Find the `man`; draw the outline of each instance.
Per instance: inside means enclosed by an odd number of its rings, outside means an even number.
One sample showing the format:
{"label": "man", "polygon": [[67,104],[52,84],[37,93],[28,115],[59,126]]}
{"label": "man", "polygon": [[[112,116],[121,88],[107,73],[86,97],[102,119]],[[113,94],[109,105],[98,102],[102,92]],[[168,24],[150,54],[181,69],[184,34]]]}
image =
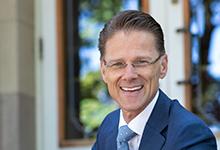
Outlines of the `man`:
{"label": "man", "polygon": [[107,116],[102,123],[98,132],[96,141],[92,149],[95,150],[150,150],[217,150],[215,138],[207,126],[197,117],[182,107],[177,100],[170,100],[159,88],[159,79],[163,79],[167,73],[168,59],[165,51],[163,33],[159,24],[148,14],[138,11],[130,10],[121,12],[110,20],[101,31],[99,41],[99,49],[101,53],[101,73],[104,81],[107,85],[109,92],[112,97],[118,104],[120,108]]}

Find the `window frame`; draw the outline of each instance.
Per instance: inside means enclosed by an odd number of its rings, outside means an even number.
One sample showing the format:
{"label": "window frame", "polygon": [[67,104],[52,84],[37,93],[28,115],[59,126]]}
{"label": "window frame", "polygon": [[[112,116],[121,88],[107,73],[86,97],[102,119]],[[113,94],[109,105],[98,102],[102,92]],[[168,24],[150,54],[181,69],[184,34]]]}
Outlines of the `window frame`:
{"label": "window frame", "polygon": [[[184,23],[184,27],[186,30],[187,31],[183,33],[184,35],[184,61],[185,67],[184,65],[185,78],[186,80],[191,78],[191,65],[192,67],[191,60],[191,44],[190,39],[191,41],[189,29],[190,15],[189,1],[185,0],[184,2],[183,0],[183,5]],[[185,90],[185,107],[189,110],[191,111],[192,109],[192,102],[191,104],[192,96],[192,85],[190,84],[184,84]]]}
{"label": "window frame", "polygon": [[[190,20],[190,5],[188,0],[184,1],[183,0],[183,5],[184,23],[184,28],[186,32],[183,32],[184,36],[184,62],[185,66],[184,67],[185,77],[185,81],[187,81],[191,78],[191,72],[192,74],[191,68],[192,70],[191,55],[191,38],[189,30]],[[186,84],[184,84],[185,90],[185,107],[190,111],[192,111],[192,91],[192,83],[191,85],[188,81]],[[219,139],[220,137],[220,131],[216,131],[214,134],[217,139]]]}
{"label": "window frame", "polygon": [[[67,94],[66,90],[68,90],[67,87],[66,79],[67,75],[66,72],[67,70],[66,65],[66,61],[65,50],[67,47],[67,40],[71,40],[72,39],[67,39],[68,35],[66,35],[67,19],[64,18],[66,17],[65,2],[68,0],[56,0],[56,16],[57,23],[56,21],[57,29],[56,28],[57,35],[57,56],[58,76],[58,127],[59,133],[58,137],[59,141],[59,146],[62,147],[84,146],[92,145],[91,144],[95,141],[94,140],[88,139],[67,139],[66,136],[66,107]],[[140,0],[140,9],[143,11],[148,12],[149,10],[149,1],[147,0]],[[72,6],[72,11],[74,10],[77,11],[77,8],[73,8],[77,5],[78,1],[72,1],[71,8]],[[68,13],[70,14],[73,12]]]}

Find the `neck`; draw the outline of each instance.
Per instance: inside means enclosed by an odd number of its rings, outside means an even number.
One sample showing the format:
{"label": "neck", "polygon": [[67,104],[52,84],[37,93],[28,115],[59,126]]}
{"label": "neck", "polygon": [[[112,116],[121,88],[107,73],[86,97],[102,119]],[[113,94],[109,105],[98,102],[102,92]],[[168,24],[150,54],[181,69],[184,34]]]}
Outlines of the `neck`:
{"label": "neck", "polygon": [[122,110],[123,116],[124,119],[127,124],[139,114],[141,112],[129,112],[125,110]]}

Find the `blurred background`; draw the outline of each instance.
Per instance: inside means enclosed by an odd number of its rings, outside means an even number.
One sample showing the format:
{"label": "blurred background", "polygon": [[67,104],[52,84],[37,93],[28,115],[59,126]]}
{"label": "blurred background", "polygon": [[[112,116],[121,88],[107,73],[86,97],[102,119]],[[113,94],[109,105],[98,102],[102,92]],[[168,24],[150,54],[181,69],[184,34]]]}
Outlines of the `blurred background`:
{"label": "blurred background", "polygon": [[111,98],[100,76],[99,69],[99,52],[97,46],[99,32],[103,27],[104,23],[119,11],[130,9],[141,10],[150,13],[162,26],[165,36],[165,46],[169,59],[169,70],[165,79],[161,80],[160,86],[171,98],[176,99],[189,110],[201,117],[209,126],[220,142],[220,43],[220,0],[171,0],[167,1],[161,0],[6,0],[0,0],[0,7],[0,150],[90,150],[94,141],[98,127],[106,114],[118,107]]}

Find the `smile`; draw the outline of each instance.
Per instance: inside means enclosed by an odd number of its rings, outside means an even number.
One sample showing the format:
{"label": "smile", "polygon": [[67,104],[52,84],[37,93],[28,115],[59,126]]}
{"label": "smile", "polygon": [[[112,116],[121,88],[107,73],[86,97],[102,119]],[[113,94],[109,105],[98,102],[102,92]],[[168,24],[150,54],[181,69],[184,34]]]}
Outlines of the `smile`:
{"label": "smile", "polygon": [[140,90],[143,88],[143,84],[142,86],[130,87],[120,87],[120,89],[126,92],[132,92]]}

